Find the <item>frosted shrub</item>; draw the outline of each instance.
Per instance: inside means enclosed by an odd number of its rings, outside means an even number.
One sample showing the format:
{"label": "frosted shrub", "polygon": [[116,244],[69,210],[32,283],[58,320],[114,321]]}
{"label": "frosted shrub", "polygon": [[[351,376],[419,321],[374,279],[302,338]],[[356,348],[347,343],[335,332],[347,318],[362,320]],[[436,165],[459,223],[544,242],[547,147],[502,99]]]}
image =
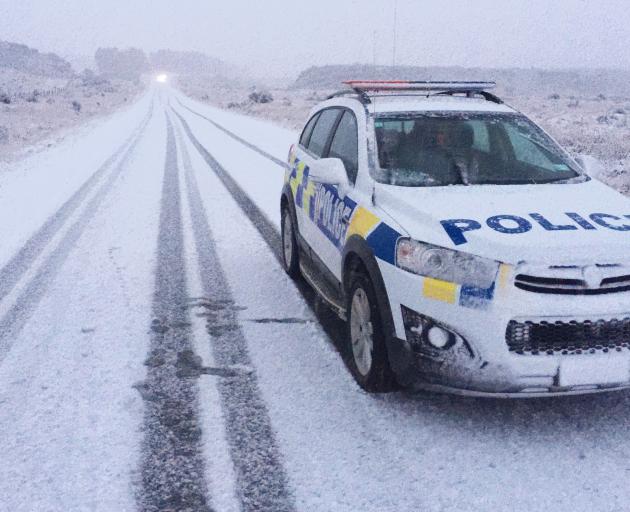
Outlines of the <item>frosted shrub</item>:
{"label": "frosted shrub", "polygon": [[273,97],[270,93],[266,92],[259,92],[255,91],[250,93],[248,97],[251,101],[255,103],[264,104],[273,102]]}

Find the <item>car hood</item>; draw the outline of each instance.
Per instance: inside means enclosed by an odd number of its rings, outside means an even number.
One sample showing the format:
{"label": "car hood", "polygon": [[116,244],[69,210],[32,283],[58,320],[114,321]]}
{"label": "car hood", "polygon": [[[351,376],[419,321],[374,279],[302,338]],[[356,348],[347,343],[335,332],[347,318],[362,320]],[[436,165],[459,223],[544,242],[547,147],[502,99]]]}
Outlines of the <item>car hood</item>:
{"label": "car hood", "polygon": [[[630,200],[598,181],[591,180],[583,183],[503,186],[488,185],[434,187],[405,187],[376,184],[374,192],[375,204],[394,220],[411,238],[441,246],[451,248],[508,263],[533,262],[557,264],[621,263],[630,261],[630,229],[630,215]],[[579,215],[584,221],[584,225],[569,216],[567,212]],[[593,221],[593,213],[599,222]]]}

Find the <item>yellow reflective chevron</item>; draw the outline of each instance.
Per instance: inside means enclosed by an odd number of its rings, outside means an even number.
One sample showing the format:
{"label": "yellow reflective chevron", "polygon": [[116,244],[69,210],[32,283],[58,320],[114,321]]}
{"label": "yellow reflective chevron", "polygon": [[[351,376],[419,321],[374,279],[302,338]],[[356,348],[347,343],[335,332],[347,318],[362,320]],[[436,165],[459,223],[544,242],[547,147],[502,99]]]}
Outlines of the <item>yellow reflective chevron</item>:
{"label": "yellow reflective chevron", "polygon": [[370,232],[380,223],[380,219],[370,211],[360,205],[355,210],[346,233],[346,239],[355,234],[357,234],[366,239]]}
{"label": "yellow reflective chevron", "polygon": [[441,301],[452,304],[456,303],[458,285],[454,283],[426,277],[424,280],[423,285],[423,294],[425,297]]}
{"label": "yellow reflective chevron", "polygon": [[299,162],[296,168],[296,176],[290,179],[290,185],[295,198],[297,192],[298,186],[302,184],[305,166],[305,162]]}
{"label": "yellow reflective chevron", "polygon": [[314,195],[316,191],[316,187],[314,182],[310,180],[307,180],[307,185],[303,192],[302,205],[307,217],[310,217],[311,214],[310,209],[311,203],[310,205],[310,200]]}
{"label": "yellow reflective chevron", "polygon": [[501,264],[499,270],[498,279],[499,287],[503,289],[507,287],[509,283],[509,280],[511,269],[510,265],[505,264]]}
{"label": "yellow reflective chevron", "polygon": [[297,167],[296,178],[296,179],[300,184],[302,181],[305,167],[305,163],[304,162],[300,162]]}

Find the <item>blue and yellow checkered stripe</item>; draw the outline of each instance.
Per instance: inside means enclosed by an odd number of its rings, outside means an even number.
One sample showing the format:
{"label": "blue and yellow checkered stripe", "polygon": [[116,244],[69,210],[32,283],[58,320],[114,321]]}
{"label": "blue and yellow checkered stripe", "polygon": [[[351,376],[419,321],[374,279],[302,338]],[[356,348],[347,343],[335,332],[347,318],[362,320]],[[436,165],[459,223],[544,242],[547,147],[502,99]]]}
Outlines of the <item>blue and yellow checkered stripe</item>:
{"label": "blue and yellow checkered stripe", "polygon": [[[353,209],[345,236],[345,241],[354,235],[360,235],[372,249],[376,257],[392,265],[396,265],[396,247],[398,239],[403,235],[384,222],[370,210],[351,201]],[[421,294],[426,298],[460,306],[477,309],[485,309],[489,306],[495,295],[495,283],[488,289],[460,285],[455,283],[423,276]],[[289,161],[290,169],[287,174],[286,178],[292,190],[297,206],[304,209],[310,219],[314,221],[314,198],[316,190],[315,184],[308,179],[309,168],[292,153]],[[506,268],[501,268],[499,278],[505,273]],[[339,250],[343,250],[344,242],[337,245]]]}
{"label": "blue and yellow checkered stripe", "polygon": [[358,206],[354,211],[350,221],[346,235],[346,239],[356,234],[366,240],[368,244],[372,249],[376,257],[393,265],[395,264],[396,243],[401,236],[399,232],[380,220],[374,213],[362,206]]}
{"label": "blue and yellow checkered stripe", "polygon": [[304,162],[299,160],[293,152],[290,157],[289,161],[290,171],[287,171],[285,179],[289,184],[295,199],[296,206],[301,207],[312,220],[314,212],[314,196],[316,189],[316,184],[308,179],[309,173],[309,168]]}
{"label": "blue and yellow checkered stripe", "polygon": [[477,287],[460,285],[456,283],[441,280],[428,277],[424,277],[422,281],[422,295],[426,298],[443,302],[450,304],[457,304],[464,307],[476,309],[486,309],[490,305],[495,293],[495,284],[486,289]]}

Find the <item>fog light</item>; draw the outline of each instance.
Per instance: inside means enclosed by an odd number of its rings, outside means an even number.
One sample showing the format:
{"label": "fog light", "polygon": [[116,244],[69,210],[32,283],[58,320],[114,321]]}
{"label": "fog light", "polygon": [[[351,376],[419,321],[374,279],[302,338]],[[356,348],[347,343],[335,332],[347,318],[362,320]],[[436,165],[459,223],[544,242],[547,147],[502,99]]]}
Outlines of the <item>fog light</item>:
{"label": "fog light", "polygon": [[458,352],[462,350],[470,357],[473,358],[474,354],[467,341],[453,330],[431,318],[421,314],[411,309],[401,305],[401,310],[407,341],[414,352],[423,354],[430,357],[439,359],[446,356],[451,350]]}
{"label": "fog light", "polygon": [[426,335],[427,337],[427,341],[433,346],[440,349],[445,349],[454,344],[454,335],[438,326],[434,324],[428,331]]}

